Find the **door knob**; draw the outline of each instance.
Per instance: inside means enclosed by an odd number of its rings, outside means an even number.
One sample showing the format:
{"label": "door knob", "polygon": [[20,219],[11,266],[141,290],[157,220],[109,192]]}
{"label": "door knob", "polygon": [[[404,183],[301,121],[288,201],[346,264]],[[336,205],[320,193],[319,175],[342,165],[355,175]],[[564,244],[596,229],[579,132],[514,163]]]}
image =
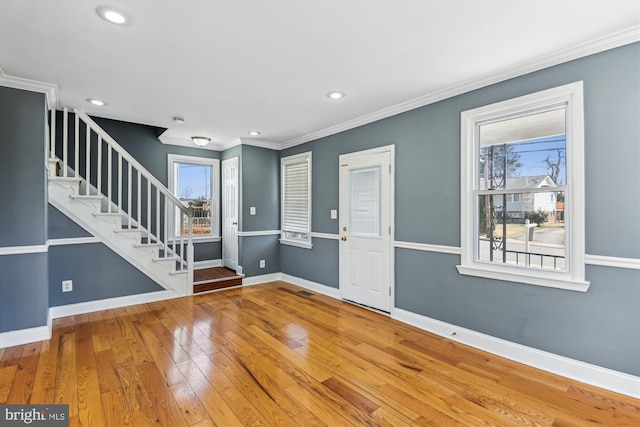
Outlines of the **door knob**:
{"label": "door knob", "polygon": [[342,241],[346,241],[347,239],[347,237],[346,236],[342,236],[341,239]]}
{"label": "door knob", "polygon": [[239,223],[236,222],[232,222],[232,225],[236,225]]}

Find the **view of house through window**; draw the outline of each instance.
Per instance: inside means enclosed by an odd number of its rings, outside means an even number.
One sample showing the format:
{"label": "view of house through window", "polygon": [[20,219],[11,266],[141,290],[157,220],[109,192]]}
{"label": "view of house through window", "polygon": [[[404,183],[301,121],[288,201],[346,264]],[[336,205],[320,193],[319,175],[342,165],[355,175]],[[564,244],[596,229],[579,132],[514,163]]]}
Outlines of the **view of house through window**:
{"label": "view of house through window", "polygon": [[[212,235],[212,207],[213,203],[212,192],[212,185],[213,167],[210,165],[194,164],[175,162],[176,173],[177,196],[187,207],[191,202],[194,209],[193,226],[193,231],[194,235]],[[184,235],[188,233],[188,223],[185,216],[181,221]]]}
{"label": "view of house through window", "polygon": [[564,219],[564,199],[566,191],[566,157],[565,106],[558,108],[478,125],[479,151],[477,158],[477,238],[476,259],[481,262],[498,263],[554,270],[565,270],[566,246],[566,235]]}
{"label": "view of house through window", "polygon": [[[194,210],[193,221],[193,238],[219,237],[219,227],[217,218],[219,214],[219,191],[215,184],[219,178],[219,160],[209,158],[168,154],[168,165],[169,188],[178,199],[186,206],[192,205]],[[188,234],[188,219],[186,215],[181,215],[178,209],[173,214],[174,218],[171,222],[173,226],[173,235],[178,236]]]}

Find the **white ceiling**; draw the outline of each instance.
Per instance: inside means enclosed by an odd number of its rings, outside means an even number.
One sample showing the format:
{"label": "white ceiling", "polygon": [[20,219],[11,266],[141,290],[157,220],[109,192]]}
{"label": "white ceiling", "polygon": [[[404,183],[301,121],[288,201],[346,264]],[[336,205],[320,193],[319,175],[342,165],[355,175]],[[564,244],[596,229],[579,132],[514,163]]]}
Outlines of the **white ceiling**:
{"label": "white ceiling", "polygon": [[[579,1],[510,0],[402,1],[313,0],[299,1],[237,1],[0,0],[0,66],[5,75],[51,83],[58,86],[58,107],[80,108],[92,115],[168,128],[162,139],[179,142],[197,134],[211,137],[218,147],[242,140],[250,141],[248,130],[262,131],[258,139],[268,146],[284,147],[303,142],[525,72],[582,54],[606,45],[640,40],[640,0]],[[100,19],[94,10],[103,4],[118,8],[133,18],[128,26],[117,26]],[[331,101],[324,95],[334,89],[348,94],[343,100]],[[109,105],[95,108],[84,100],[90,97],[103,99]],[[171,121],[174,115],[185,117],[185,124],[177,125]]]}

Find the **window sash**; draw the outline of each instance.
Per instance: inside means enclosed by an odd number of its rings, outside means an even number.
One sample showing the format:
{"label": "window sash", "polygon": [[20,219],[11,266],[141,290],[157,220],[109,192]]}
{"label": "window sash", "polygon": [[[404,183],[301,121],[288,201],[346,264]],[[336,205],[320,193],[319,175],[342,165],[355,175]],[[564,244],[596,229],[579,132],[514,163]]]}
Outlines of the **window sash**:
{"label": "window sash", "polygon": [[282,159],[282,213],[281,218],[282,238],[286,240],[295,240],[310,241],[311,223],[311,156],[309,152],[304,154]]}

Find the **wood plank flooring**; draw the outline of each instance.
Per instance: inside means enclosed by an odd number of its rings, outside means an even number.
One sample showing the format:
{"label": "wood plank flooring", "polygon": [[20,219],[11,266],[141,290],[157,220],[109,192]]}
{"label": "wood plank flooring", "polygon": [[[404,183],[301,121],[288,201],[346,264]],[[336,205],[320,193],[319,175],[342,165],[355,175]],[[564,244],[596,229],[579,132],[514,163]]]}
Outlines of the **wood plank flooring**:
{"label": "wood plank flooring", "polygon": [[63,318],[55,320],[51,340],[0,350],[0,403],[69,403],[71,425],[120,426],[357,426],[640,426],[640,401],[550,374],[441,338],[367,310],[317,294],[308,297],[299,293],[300,288],[281,282],[266,284]]}

